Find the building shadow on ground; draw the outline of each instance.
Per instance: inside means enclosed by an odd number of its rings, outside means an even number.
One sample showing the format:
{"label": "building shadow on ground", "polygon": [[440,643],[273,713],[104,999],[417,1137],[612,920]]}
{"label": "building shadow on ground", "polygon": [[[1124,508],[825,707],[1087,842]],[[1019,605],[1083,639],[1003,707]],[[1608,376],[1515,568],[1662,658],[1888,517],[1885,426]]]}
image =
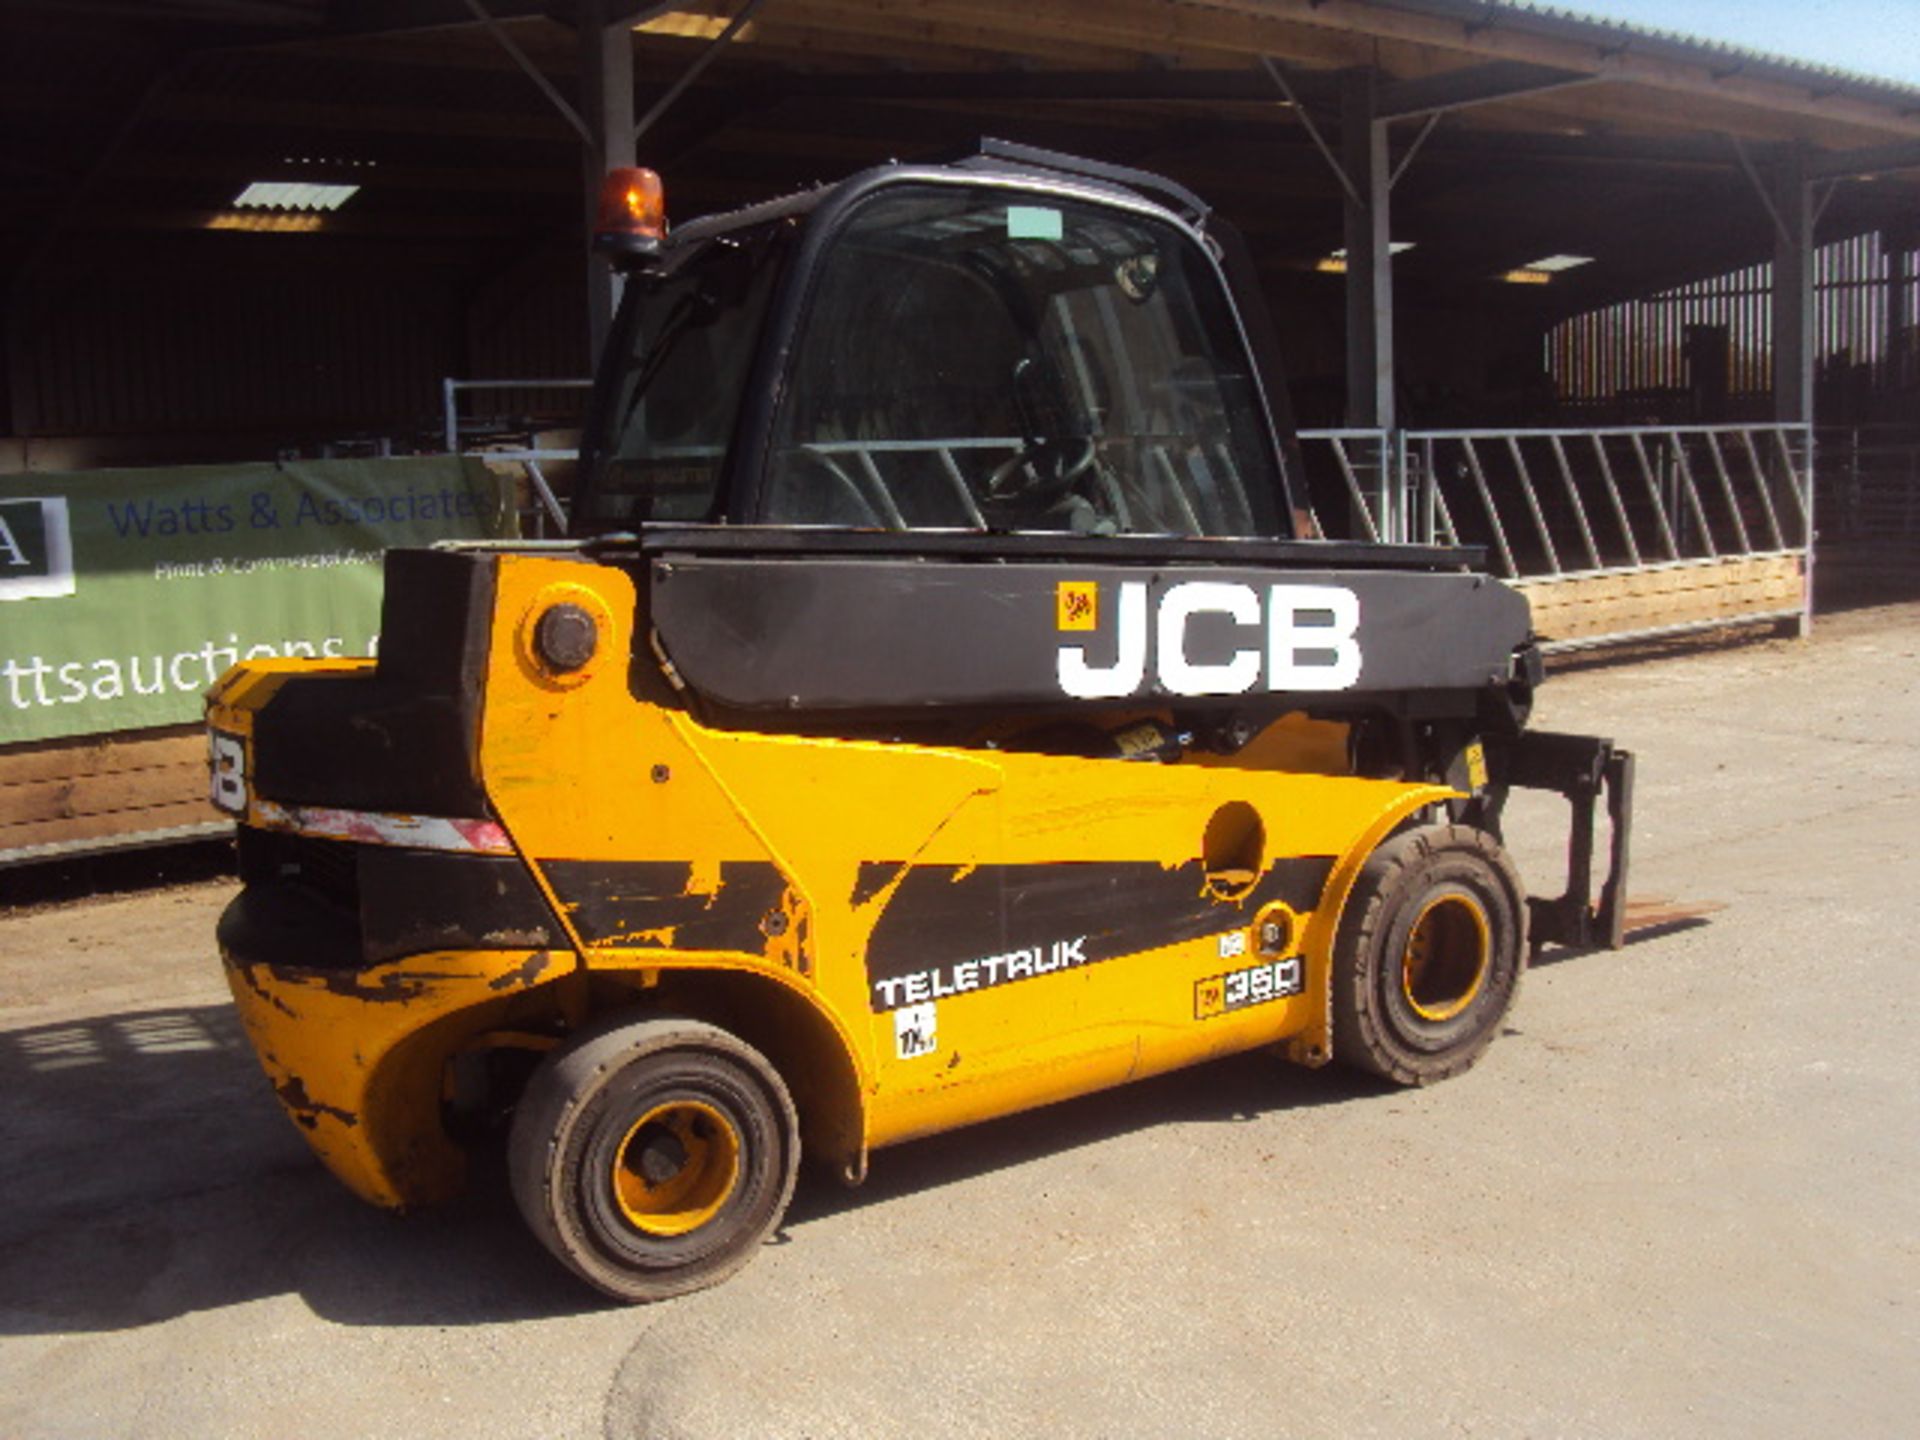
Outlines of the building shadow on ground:
{"label": "building shadow on ground", "polygon": [[[129,1012],[0,1033],[0,1333],[45,1334],[127,1329],[291,1293],[329,1321],[349,1325],[462,1325],[560,1316],[603,1308],[604,1302],[565,1272],[526,1231],[508,1195],[502,1143],[478,1149],[467,1193],[449,1205],[402,1218],[362,1204],[323,1170],[274,1100],[230,1005],[209,1005]],[[1164,1124],[1239,1124],[1277,1111],[1363,1100],[1383,1087],[1339,1070],[1308,1072],[1263,1053],[1236,1057],[886,1151],[861,1190],[806,1170],[779,1240],[789,1244],[810,1225],[847,1212]]]}
{"label": "building shadow on ground", "polygon": [[593,1307],[593,1298],[558,1270],[525,1232],[500,1186],[475,1185],[471,1196],[420,1217],[396,1218],[359,1202],[322,1170],[274,1098],[230,1004],[138,1011],[0,1033],[0,1189],[0,1335],[122,1329],[294,1292],[319,1313],[343,1323],[455,1324],[552,1315]]}

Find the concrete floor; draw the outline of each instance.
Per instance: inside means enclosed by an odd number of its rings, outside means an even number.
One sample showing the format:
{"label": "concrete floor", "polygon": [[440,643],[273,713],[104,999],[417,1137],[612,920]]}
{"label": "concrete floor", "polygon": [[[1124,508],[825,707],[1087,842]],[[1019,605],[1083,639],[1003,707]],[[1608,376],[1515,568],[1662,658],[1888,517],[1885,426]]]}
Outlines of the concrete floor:
{"label": "concrete floor", "polygon": [[[1830,618],[1811,642],[1773,641],[1587,668],[1557,677],[1542,700],[1544,727],[1608,732],[1641,754],[1635,893],[1727,905],[1706,924],[1535,969],[1505,1035],[1475,1072],[1426,1092],[1397,1092],[1252,1056],[879,1155],[863,1192],[804,1182],[786,1228],[746,1272],[720,1289],[650,1309],[605,1308],[539,1251],[494,1183],[443,1213],[397,1221],[360,1206],[320,1171],[273,1102],[223,997],[210,930],[231,886],[218,882],[18,912],[0,919],[0,1436],[642,1437],[768,1435],[1908,1436],[1920,1411],[1920,1081],[1905,1024],[1919,1016],[1920,607],[1909,603]],[[1547,837],[1557,817],[1544,805],[1515,817],[1515,834]],[[1522,840],[1526,867],[1547,879],[1553,843]]]}

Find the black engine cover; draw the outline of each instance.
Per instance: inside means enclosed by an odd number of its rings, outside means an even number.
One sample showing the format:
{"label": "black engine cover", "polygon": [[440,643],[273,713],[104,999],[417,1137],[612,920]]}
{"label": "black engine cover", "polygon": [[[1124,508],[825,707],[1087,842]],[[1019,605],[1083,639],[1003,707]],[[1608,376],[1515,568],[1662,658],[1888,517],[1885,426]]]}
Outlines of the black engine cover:
{"label": "black engine cover", "polygon": [[1343,710],[1422,690],[1472,695],[1506,682],[1531,625],[1525,598],[1486,576],[1460,571],[1323,568],[1251,565],[1074,563],[1053,557],[982,562],[927,558],[676,555],[652,556],[643,578],[645,607],[680,678],[706,701],[739,711],[828,712],[1159,704]]}

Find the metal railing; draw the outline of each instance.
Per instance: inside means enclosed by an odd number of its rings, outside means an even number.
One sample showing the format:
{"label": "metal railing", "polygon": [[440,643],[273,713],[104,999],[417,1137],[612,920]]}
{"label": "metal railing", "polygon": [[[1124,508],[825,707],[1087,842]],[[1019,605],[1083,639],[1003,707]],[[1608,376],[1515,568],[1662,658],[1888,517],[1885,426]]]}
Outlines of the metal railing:
{"label": "metal railing", "polygon": [[[1414,497],[1414,538],[1487,546],[1494,571],[1530,590],[1547,650],[1567,650],[1750,623],[1797,621],[1803,632],[1811,621],[1814,437],[1806,425],[1757,424],[1569,429],[1470,429],[1406,432],[1400,441],[1407,488]],[[1646,576],[1645,586],[1610,586],[1611,577]]]}
{"label": "metal railing", "polygon": [[444,440],[448,453],[462,452],[460,428],[460,395],[464,392],[483,391],[589,390],[593,383],[591,379],[508,379],[478,380],[447,377],[442,379],[442,401]]}
{"label": "metal railing", "polygon": [[1306,429],[1297,432],[1306,473],[1302,501],[1315,535],[1383,542],[1410,540],[1404,474],[1394,431],[1363,428]]}
{"label": "metal railing", "polygon": [[463,444],[459,397],[465,392],[589,390],[593,383],[589,378],[476,380],[447,377],[442,380],[443,439],[448,453],[470,454],[494,462],[517,462],[524,467],[533,503],[521,510],[524,532],[535,538],[546,538],[551,525],[553,533],[564,534],[567,528],[566,512],[542,466],[546,464],[577,461],[580,452],[575,447],[499,446],[476,446]]}
{"label": "metal railing", "polygon": [[[1495,427],[1397,431],[1355,427],[1303,430],[1298,435],[1305,473],[1300,497],[1314,535],[1381,542],[1483,545],[1495,573],[1518,582],[1576,580],[1730,561],[1793,558],[1810,577],[1812,563],[1814,435],[1806,424],[1753,424],[1530,429]],[[1843,479],[1850,514],[1877,530],[1920,535],[1920,450],[1905,445],[1882,453],[1855,440]],[[526,516],[530,533],[565,532],[567,515],[542,466],[579,458],[576,448],[477,448],[465,452],[524,465],[534,503]],[[585,388],[587,380],[447,380],[443,392],[448,449],[460,450],[460,391]],[[812,447],[823,452],[844,450],[865,468],[888,442],[862,441]],[[1809,618],[1808,584],[1793,607],[1740,614],[1742,620]],[[942,453],[961,494],[967,493],[951,455]],[[1670,627],[1679,630],[1726,622],[1714,618]],[[977,445],[1006,447],[1011,441],[986,439]],[[1823,484],[1832,493],[1832,465]]]}
{"label": "metal railing", "polygon": [[555,534],[565,535],[568,523],[565,507],[554,491],[542,468],[541,461],[578,461],[578,449],[503,448],[467,452],[489,461],[522,463],[536,504],[522,511],[523,529],[533,538],[547,538],[549,524]]}
{"label": "metal railing", "polygon": [[[1804,424],[1526,429],[1493,427],[1386,432],[1366,429],[1301,431],[1305,502],[1314,535],[1367,541],[1481,545],[1494,573],[1528,587],[1568,581],[1553,601],[1557,623],[1568,623],[1569,605],[1579,612],[1578,636],[1552,640],[1547,648],[1560,649],[1746,622],[1809,619],[1811,586],[1788,579],[1782,561],[1804,582],[1812,567],[1814,441]],[[1648,575],[1647,593],[1676,595],[1720,585],[1725,603],[1668,605],[1681,618],[1608,629],[1593,606],[1618,603],[1599,600],[1607,576]],[[1880,526],[1920,520],[1920,486],[1876,482],[1864,461],[1855,488],[1863,517]]]}
{"label": "metal railing", "polygon": [[1414,538],[1487,545],[1501,573],[1515,579],[1626,571],[1686,560],[1806,553],[1812,536],[1812,434],[1807,426],[1774,424],[1584,429],[1466,429],[1405,432],[1402,441],[1409,487],[1414,495]]}

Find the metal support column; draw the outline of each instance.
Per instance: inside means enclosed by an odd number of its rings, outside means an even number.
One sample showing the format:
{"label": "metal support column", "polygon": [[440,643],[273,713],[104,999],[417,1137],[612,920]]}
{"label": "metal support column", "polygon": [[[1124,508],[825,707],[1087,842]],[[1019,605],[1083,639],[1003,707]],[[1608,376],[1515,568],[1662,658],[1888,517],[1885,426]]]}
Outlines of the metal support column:
{"label": "metal support column", "polygon": [[1805,151],[1797,146],[1781,157],[1773,176],[1773,214],[1776,221],[1772,298],[1773,378],[1775,421],[1812,424],[1814,383],[1814,320],[1813,233],[1814,215]]}
{"label": "metal support column", "polygon": [[1883,343],[1883,374],[1879,385],[1890,391],[1904,383],[1909,373],[1905,367],[1911,364],[1903,355],[1903,345],[1911,343],[1907,335],[1910,290],[1915,278],[1906,268],[1907,252],[1912,246],[1911,239],[1894,229],[1882,228],[1879,237],[1880,248],[1887,265],[1886,298]]}
{"label": "metal support column", "polygon": [[[634,6],[621,0],[578,0],[578,25],[581,111],[589,132],[584,161],[585,237],[590,242],[602,179],[612,168],[635,165],[633,44],[631,28]],[[589,369],[598,361],[620,294],[621,280],[605,258],[587,252]]]}
{"label": "metal support column", "polygon": [[1800,458],[1804,476],[1806,535],[1802,605],[1798,629],[1803,638],[1811,631],[1813,574],[1815,559],[1813,420],[1814,416],[1814,347],[1815,341],[1814,228],[1817,217],[1805,146],[1796,144],[1781,157],[1773,173],[1772,207],[1776,230],[1772,288],[1773,378],[1776,421],[1805,424],[1805,454]]}
{"label": "metal support column", "polygon": [[1346,425],[1391,430],[1395,427],[1393,327],[1389,196],[1392,178],[1386,121],[1377,117],[1376,77],[1372,69],[1356,69],[1341,76],[1341,162],[1349,184],[1344,210],[1347,377]]}

